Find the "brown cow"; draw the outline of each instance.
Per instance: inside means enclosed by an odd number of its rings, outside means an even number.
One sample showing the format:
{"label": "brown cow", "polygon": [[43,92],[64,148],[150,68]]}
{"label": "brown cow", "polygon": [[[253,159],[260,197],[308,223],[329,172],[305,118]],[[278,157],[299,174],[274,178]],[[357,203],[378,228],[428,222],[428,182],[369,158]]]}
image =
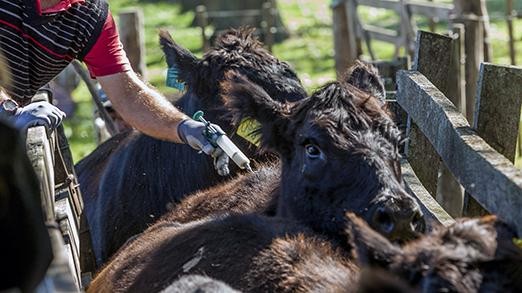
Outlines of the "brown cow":
{"label": "brown cow", "polygon": [[400,278],[415,290],[425,292],[522,292],[522,250],[513,243],[516,235],[505,223],[500,221],[494,216],[487,216],[482,218],[460,219],[454,224],[447,228],[441,227],[401,248],[393,244],[370,228],[366,223],[352,214],[348,216],[350,220],[347,234],[351,236],[352,246],[356,248],[358,259],[361,264],[368,265],[386,270],[396,277]]}
{"label": "brown cow", "polygon": [[[120,251],[115,261],[97,277],[89,291],[98,292],[103,288],[108,291],[155,292],[170,284],[179,275],[186,273],[204,274],[226,282],[233,287],[249,292],[356,292],[472,292],[521,292],[522,251],[513,244],[514,233],[504,224],[493,217],[459,220],[448,228],[439,228],[402,248],[391,243],[369,227],[366,222],[352,214],[347,214],[347,241],[343,247],[333,247],[330,241],[312,234],[304,227],[285,220],[254,215],[231,216],[205,220],[182,225],[165,223],[152,229],[128,246],[133,248]],[[362,277],[357,264],[374,267],[363,270]]]}
{"label": "brown cow", "polygon": [[277,152],[282,160],[280,165],[274,163],[253,174],[243,175],[230,182],[215,189],[201,191],[186,198],[165,216],[165,220],[184,222],[200,219],[210,214],[218,214],[224,212],[244,213],[261,211],[268,215],[276,214],[306,222],[312,220],[307,225],[322,233],[335,234],[344,227],[344,212],[351,210],[358,212],[376,229],[391,239],[399,241],[413,236],[415,232],[424,230],[424,223],[417,204],[404,190],[400,170],[398,148],[400,141],[400,133],[383,108],[384,91],[374,68],[358,62],[348,70],[343,82],[328,84],[309,98],[292,106],[274,101],[260,88],[240,77],[236,76],[222,87],[228,88],[226,102],[236,121],[240,121],[246,116],[254,117],[261,122],[261,143],[265,149]]}
{"label": "brown cow", "polygon": [[[199,200],[192,202],[193,206],[201,206],[206,209],[205,202],[215,209],[244,211],[259,207],[253,201],[241,207],[234,201],[225,201],[226,208],[217,205],[224,203],[213,199],[230,195],[240,199],[242,205],[249,196],[256,199],[260,193],[265,210],[274,211],[276,218],[247,215],[205,220],[180,226],[167,217],[131,242],[98,277],[93,285],[97,291],[105,284],[112,290],[138,290],[154,284],[151,290],[159,290],[184,273],[204,273],[214,278],[231,282],[237,288],[245,288],[244,280],[236,278],[248,269],[240,264],[236,267],[226,264],[238,255],[245,266],[260,249],[266,248],[276,237],[288,234],[305,233],[317,233],[335,243],[344,243],[345,211],[353,211],[364,217],[380,232],[394,240],[412,238],[425,227],[417,203],[404,191],[398,161],[399,132],[391,120],[384,112],[378,99],[344,82],[329,83],[310,97],[291,106],[273,101],[262,89],[242,77],[232,76],[232,82],[226,84],[227,91],[226,104],[234,114],[243,113],[261,122],[262,145],[279,153],[281,158],[280,165],[271,165],[251,175],[246,175],[226,184],[200,193]],[[221,254],[220,247],[227,247],[226,254]],[[243,116],[233,116],[234,121],[239,121]],[[272,201],[276,193],[277,202]]]}
{"label": "brown cow", "polygon": [[[130,237],[143,231],[165,213],[167,205],[178,202],[187,195],[200,189],[216,185],[231,178],[219,176],[213,167],[212,158],[199,154],[188,145],[176,144],[152,138],[136,131],[128,131],[114,137],[99,147],[90,155],[77,164],[76,168],[85,205],[85,211],[90,229],[97,265],[103,264]],[[179,79],[183,81],[187,89],[175,105],[189,116],[200,110],[204,110],[206,118],[219,125],[229,134],[234,133],[230,121],[222,118],[226,113],[220,96],[221,92],[220,83],[224,78],[226,72],[232,70],[247,75],[251,80],[271,94],[273,98],[281,102],[289,102],[306,98],[306,93],[295,73],[288,64],[279,60],[269,53],[255,37],[251,29],[232,29],[224,32],[216,41],[216,45],[201,58],[197,58],[190,52],[176,43],[166,31],[160,32],[160,41],[169,67],[179,70]],[[255,155],[255,146],[240,136],[234,135],[231,139],[250,157]],[[231,171],[234,175],[240,169],[231,164]],[[264,160],[265,156],[254,159]]]}

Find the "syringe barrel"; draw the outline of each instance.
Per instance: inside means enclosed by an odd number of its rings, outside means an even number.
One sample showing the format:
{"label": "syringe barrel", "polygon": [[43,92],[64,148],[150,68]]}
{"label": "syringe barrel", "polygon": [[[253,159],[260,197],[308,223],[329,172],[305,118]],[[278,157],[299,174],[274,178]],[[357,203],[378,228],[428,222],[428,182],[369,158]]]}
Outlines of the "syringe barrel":
{"label": "syringe barrel", "polygon": [[216,140],[216,144],[242,169],[246,168],[246,166],[250,164],[250,161],[232,141],[225,135],[220,135],[218,139]]}

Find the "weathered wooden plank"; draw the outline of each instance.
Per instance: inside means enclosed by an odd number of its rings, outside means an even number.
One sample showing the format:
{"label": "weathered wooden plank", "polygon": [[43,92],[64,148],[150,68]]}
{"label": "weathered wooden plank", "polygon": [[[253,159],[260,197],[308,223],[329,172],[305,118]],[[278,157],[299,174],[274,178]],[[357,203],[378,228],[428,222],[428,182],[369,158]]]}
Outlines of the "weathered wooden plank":
{"label": "weathered wooden plank", "polygon": [[465,28],[463,24],[453,23],[451,26],[450,36],[453,40],[451,67],[450,71],[452,77],[449,82],[447,96],[464,116],[466,112],[465,89],[465,77],[464,79],[465,71]]}
{"label": "weathered wooden plank", "polygon": [[[516,155],[516,147],[519,125],[520,109],[522,101],[522,68],[500,66],[487,63],[483,63],[480,70],[478,86],[478,94],[476,100],[473,128],[476,129],[478,134],[492,147],[498,152],[503,155],[513,163]],[[465,202],[464,212],[466,216],[479,216],[488,213],[478,202],[468,195],[467,196]]]}
{"label": "weathered wooden plank", "polygon": [[484,62],[484,27],[478,16],[483,14],[481,8],[481,0],[454,0],[455,8],[455,15],[459,16],[453,21],[463,23],[465,26],[465,58],[466,97],[466,116],[469,122],[473,121],[474,108],[475,104],[475,97],[479,71],[481,62]]}
{"label": "weathered wooden plank", "polygon": [[206,34],[206,27],[207,27],[209,23],[209,19],[208,12],[206,6],[202,5],[198,5],[196,8],[196,14],[195,18],[197,25],[200,29],[200,33],[202,38],[202,48],[205,53],[210,47],[210,43],[209,39]]}
{"label": "weathered wooden plank", "polygon": [[514,32],[513,21],[516,16],[517,16],[517,12],[513,9],[513,0],[507,0],[506,3],[506,19],[508,31],[508,39],[510,58],[511,64],[514,65],[516,64],[516,56],[515,43]]}
{"label": "weathered wooden plank", "polygon": [[478,86],[478,92],[473,123],[473,127],[484,140],[498,152],[513,162],[515,158],[518,132],[522,101],[522,68],[511,66],[501,66],[488,63],[481,64]]}
{"label": "weathered wooden plank", "polygon": [[144,18],[142,10],[138,8],[129,8],[119,12],[119,33],[122,44],[133,70],[141,75],[141,79],[146,80],[147,78],[145,54]]}
{"label": "weathered wooden plank", "polygon": [[413,170],[413,169],[406,159],[401,161],[401,166],[403,178],[406,184],[406,188],[409,193],[415,197],[416,197],[420,205],[425,218],[431,227],[434,223],[443,225],[448,226],[455,222],[454,220],[433,198],[420,181]]}
{"label": "weathered wooden plank", "polygon": [[54,174],[52,157],[53,159],[53,153],[51,150],[48,137],[44,126],[40,126],[28,128],[26,142],[27,154],[35,171],[40,183],[41,197],[42,207],[46,221],[54,221],[55,214],[54,211]]}
{"label": "weathered wooden plank", "polygon": [[80,287],[77,280],[74,277],[74,268],[71,268],[67,252],[68,248],[65,244],[61,233],[58,227],[53,227],[48,229],[53,251],[53,259],[44,279],[38,289],[38,292],[80,292]]}
{"label": "weathered wooden plank", "polygon": [[401,39],[400,41],[399,36],[396,31],[371,25],[362,25],[363,33],[367,33],[371,38],[385,42],[392,43],[390,44],[400,45]]}
{"label": "weathered wooden plank", "polygon": [[407,5],[412,14],[422,15],[429,18],[436,18],[440,20],[450,20],[450,15],[454,8],[453,4],[437,3],[425,1],[407,1]]}
{"label": "weathered wooden plank", "polygon": [[358,57],[358,53],[356,41],[356,33],[354,21],[354,13],[349,9],[344,6],[349,5],[343,1],[335,5],[332,5],[333,27],[334,45],[334,55],[336,72],[338,76],[341,76],[345,71]]}
{"label": "weathered wooden plank", "polygon": [[[516,227],[518,233],[522,233],[522,181],[522,171],[515,168],[511,162],[488,145],[469,125],[467,121],[447,98],[424,76],[418,72],[408,71],[400,71],[398,78],[398,90],[397,99],[399,103],[409,114],[428,138],[446,165],[470,194],[492,213],[496,214],[502,219]],[[426,109],[431,109],[427,113]]]}
{"label": "weathered wooden plank", "polygon": [[437,87],[441,92],[448,92],[448,73],[450,68],[451,62],[452,38],[439,34],[423,31],[419,31],[417,36],[415,56],[413,63],[413,70],[419,71]]}
{"label": "weathered wooden plank", "polygon": [[276,33],[275,22],[276,21],[275,17],[274,8],[272,7],[272,3],[269,1],[262,4],[262,19],[261,26],[263,31],[264,37],[264,43],[267,49],[272,53],[272,47],[274,43],[274,34]]}
{"label": "weathered wooden plank", "polygon": [[[413,69],[418,71],[425,75],[428,79],[442,91],[447,91],[448,87],[448,72],[450,68],[451,58],[452,39],[442,35],[423,31],[419,31],[417,38],[417,43],[413,65]],[[406,148],[406,152],[409,161],[419,178],[433,197],[436,197],[437,192],[438,170],[440,159],[433,147],[423,134],[417,127],[413,121],[409,121],[407,133],[409,142]],[[425,112],[429,112],[427,108]]]}
{"label": "weathered wooden plank", "polygon": [[[461,77],[464,71],[463,56],[464,26],[461,24],[453,24],[452,29],[449,33],[449,36],[452,40],[451,63],[449,71],[452,77],[447,79],[446,92],[443,92],[462,113],[464,108],[465,101],[460,102],[464,95],[465,80]],[[439,168],[436,199],[452,217],[458,217],[462,216],[464,201],[464,192],[463,188],[444,164],[441,164]]]}

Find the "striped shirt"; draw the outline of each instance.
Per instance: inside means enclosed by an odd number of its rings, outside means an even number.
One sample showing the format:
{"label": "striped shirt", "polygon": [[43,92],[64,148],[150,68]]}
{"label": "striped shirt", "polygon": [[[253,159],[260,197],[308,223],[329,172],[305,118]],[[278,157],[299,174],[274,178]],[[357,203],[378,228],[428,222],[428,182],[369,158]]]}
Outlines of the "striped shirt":
{"label": "striped shirt", "polygon": [[39,0],[0,0],[0,48],[6,58],[0,66],[6,66],[11,70],[12,83],[5,89],[11,97],[24,106],[36,92],[40,88],[46,84],[68,65],[73,59],[86,60],[94,60],[98,58],[87,58],[95,45],[99,48],[93,51],[101,52],[100,47],[107,52],[107,44],[98,44],[102,31],[108,26],[115,39],[117,48],[114,60],[120,60],[117,67],[113,64],[110,72],[106,72],[95,66],[90,67],[91,73],[96,76],[91,67],[95,67],[102,73],[108,74],[128,70],[128,63],[119,41],[113,20],[109,13],[107,3],[102,0],[89,0],[74,2],[68,7],[52,13],[42,14],[40,10]]}

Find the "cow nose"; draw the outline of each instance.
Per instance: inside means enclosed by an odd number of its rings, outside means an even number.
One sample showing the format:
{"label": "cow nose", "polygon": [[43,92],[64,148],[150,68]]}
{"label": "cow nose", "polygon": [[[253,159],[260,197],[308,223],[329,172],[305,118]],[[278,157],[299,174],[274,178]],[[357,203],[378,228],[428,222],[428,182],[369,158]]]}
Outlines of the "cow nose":
{"label": "cow nose", "polygon": [[394,200],[389,200],[383,203],[374,209],[373,213],[370,218],[370,225],[379,232],[392,241],[403,242],[417,237],[419,233],[424,233],[425,229],[425,223],[422,212],[416,202],[410,198],[408,198],[399,203]]}

